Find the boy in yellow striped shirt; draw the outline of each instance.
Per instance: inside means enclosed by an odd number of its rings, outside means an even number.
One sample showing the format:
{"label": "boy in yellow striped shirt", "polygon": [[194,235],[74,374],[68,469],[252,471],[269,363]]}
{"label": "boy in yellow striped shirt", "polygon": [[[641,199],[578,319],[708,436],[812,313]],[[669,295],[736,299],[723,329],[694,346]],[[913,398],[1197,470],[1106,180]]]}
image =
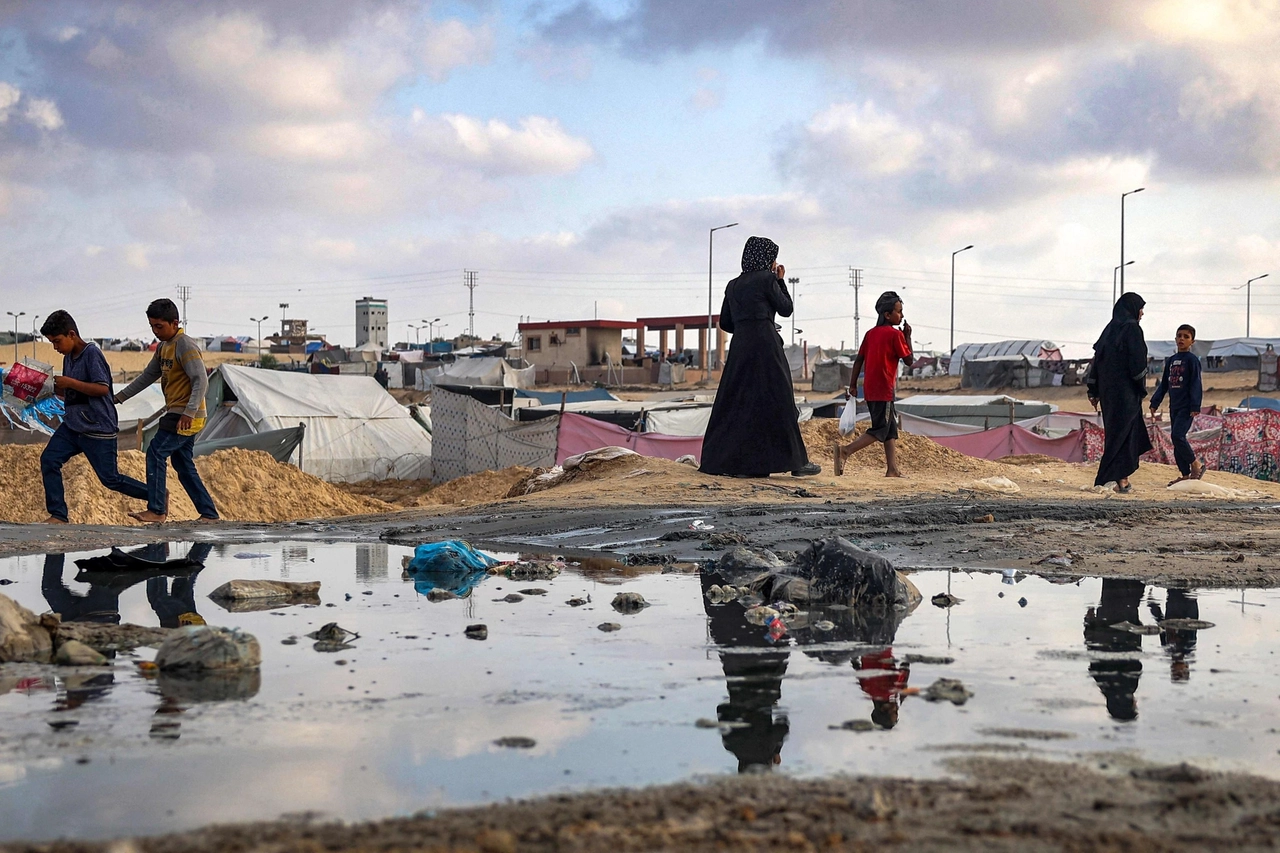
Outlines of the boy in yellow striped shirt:
{"label": "boy in yellow striped shirt", "polygon": [[168,513],[167,465],[171,460],[179,480],[203,521],[218,521],[219,516],[213,501],[202,481],[193,461],[194,436],[203,428],[206,416],[205,400],[208,378],[199,347],[180,328],[178,307],[170,299],[157,299],[149,305],[146,312],[149,324],[159,343],[154,356],[141,375],[115,396],[115,403],[122,403],[159,379],[164,394],[166,409],[156,434],[148,446],[146,457],[148,504],[147,511],[130,514],[133,518],[148,523],[164,523]]}

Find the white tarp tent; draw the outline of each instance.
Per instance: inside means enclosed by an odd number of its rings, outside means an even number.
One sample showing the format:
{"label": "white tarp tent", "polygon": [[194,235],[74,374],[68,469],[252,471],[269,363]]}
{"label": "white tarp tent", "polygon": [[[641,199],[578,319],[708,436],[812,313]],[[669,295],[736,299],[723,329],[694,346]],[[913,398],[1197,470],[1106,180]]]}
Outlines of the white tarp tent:
{"label": "white tarp tent", "polygon": [[1044,360],[1062,360],[1062,354],[1060,349],[1052,341],[1040,340],[1010,340],[986,343],[963,343],[957,346],[951,355],[948,372],[953,376],[961,376],[964,363],[972,360],[1002,356],[1024,356],[1033,361]]}
{"label": "white tarp tent", "polygon": [[419,390],[427,390],[430,384],[462,385],[519,388],[529,389],[534,387],[535,367],[513,368],[502,357],[479,357],[475,358],[463,358],[435,369],[419,372]]}
{"label": "white tarp tent", "polygon": [[120,433],[129,433],[135,431],[139,423],[146,424],[162,412],[165,407],[164,395],[158,383],[154,383],[117,407],[117,414]]}
{"label": "white tarp tent", "polygon": [[212,411],[201,438],[211,440],[306,425],[305,439],[300,449],[302,470],[330,482],[354,482],[373,479],[430,479],[432,475],[432,437],[372,377],[319,375],[221,365],[218,370],[224,387],[223,404]]}

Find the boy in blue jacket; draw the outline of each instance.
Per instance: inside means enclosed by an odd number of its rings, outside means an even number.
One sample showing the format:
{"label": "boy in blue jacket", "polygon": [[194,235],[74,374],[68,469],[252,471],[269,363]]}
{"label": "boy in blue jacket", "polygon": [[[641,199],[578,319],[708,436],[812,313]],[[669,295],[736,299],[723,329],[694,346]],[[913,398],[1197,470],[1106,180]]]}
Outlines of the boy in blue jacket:
{"label": "boy in blue jacket", "polygon": [[1169,414],[1175,461],[1181,475],[1168,485],[1190,479],[1203,478],[1204,466],[1196,457],[1186,437],[1195,415],[1201,411],[1202,399],[1201,362],[1191,350],[1196,334],[1194,327],[1184,324],[1178,327],[1175,338],[1177,352],[1166,359],[1162,378],[1150,401],[1150,409],[1154,414],[1167,393],[1169,398]]}

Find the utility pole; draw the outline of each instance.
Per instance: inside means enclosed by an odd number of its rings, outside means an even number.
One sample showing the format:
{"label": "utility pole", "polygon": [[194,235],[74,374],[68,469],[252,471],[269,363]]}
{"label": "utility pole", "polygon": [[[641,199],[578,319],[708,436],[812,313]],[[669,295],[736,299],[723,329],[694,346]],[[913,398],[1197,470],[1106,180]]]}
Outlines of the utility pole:
{"label": "utility pole", "polygon": [[473,341],[475,336],[474,329],[474,290],[478,283],[477,279],[478,275],[478,271],[464,270],[464,285],[470,290],[469,299],[469,334]]}
{"label": "utility pole", "polygon": [[800,282],[799,277],[790,277],[786,280],[792,287],[792,291],[793,309],[791,317],[791,345],[795,346],[795,339],[796,329],[795,325],[796,315],[796,309],[798,305],[798,286]]}
{"label": "utility pole", "polygon": [[850,279],[850,285],[854,290],[854,331],[855,351],[861,344],[860,330],[859,294],[863,269],[850,267],[849,269]]}
{"label": "utility pole", "polygon": [[187,312],[187,304],[191,294],[191,287],[186,285],[177,285],[177,293],[182,304],[181,313],[181,318],[185,328],[190,329],[190,324]]}

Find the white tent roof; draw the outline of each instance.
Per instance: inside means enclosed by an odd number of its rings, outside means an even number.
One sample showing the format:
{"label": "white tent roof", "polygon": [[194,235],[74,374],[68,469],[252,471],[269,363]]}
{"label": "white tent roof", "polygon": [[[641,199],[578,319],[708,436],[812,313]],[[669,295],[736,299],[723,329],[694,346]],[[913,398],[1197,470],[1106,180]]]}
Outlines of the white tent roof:
{"label": "white tent roof", "polygon": [[431,477],[431,438],[412,418],[408,410],[400,405],[372,377],[347,375],[315,375],[223,365],[218,368],[228,389],[238,400],[213,412],[202,436],[213,439],[306,425],[300,468],[328,481],[358,481],[372,479],[419,479]]}
{"label": "white tent roof", "polygon": [[1253,357],[1258,355],[1265,350],[1268,344],[1272,345],[1275,350],[1280,351],[1280,339],[1274,338],[1248,337],[1238,337],[1214,340],[1208,354],[1214,357],[1237,357],[1242,356]]}
{"label": "white tent roof", "polygon": [[963,343],[957,346],[950,358],[949,375],[961,376],[964,361],[997,356],[1026,356],[1030,358],[1040,358],[1042,353],[1060,353],[1059,348],[1053,342],[1041,339],[1035,340],[1010,340],[986,343]]}
{"label": "white tent roof", "polygon": [[144,424],[160,413],[165,407],[165,398],[158,382],[145,388],[135,396],[118,405],[117,410],[120,431],[128,433],[136,429],[138,422],[142,420]]}

